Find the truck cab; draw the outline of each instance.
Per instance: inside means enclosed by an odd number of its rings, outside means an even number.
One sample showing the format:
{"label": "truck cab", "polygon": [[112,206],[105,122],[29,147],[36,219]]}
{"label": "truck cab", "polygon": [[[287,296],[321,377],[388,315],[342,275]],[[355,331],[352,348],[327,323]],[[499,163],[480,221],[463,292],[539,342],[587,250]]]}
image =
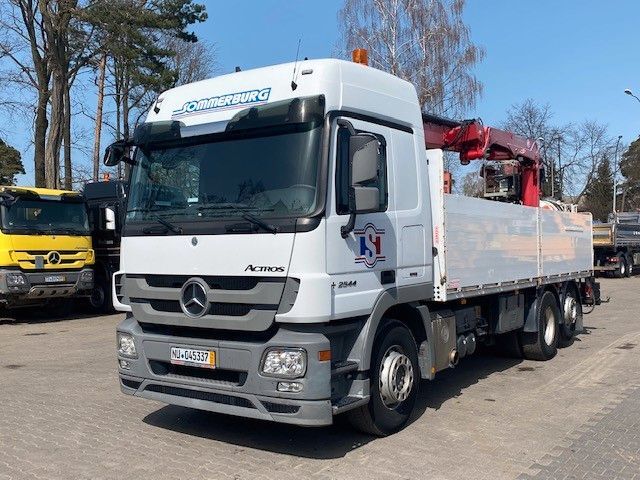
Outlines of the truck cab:
{"label": "truck cab", "polygon": [[93,268],[94,259],[86,207],[83,197],[76,192],[50,189],[18,187],[0,187],[0,303],[9,308],[42,304],[65,298],[88,295],[93,286]]}
{"label": "truck cab", "polygon": [[95,254],[94,277],[94,287],[89,298],[91,308],[97,312],[109,312],[113,310],[113,304],[111,292],[111,280],[114,272],[119,271],[120,259],[120,243],[126,207],[126,200],[128,185],[124,180],[104,180],[106,181],[90,182],[84,185],[83,194],[87,205]]}

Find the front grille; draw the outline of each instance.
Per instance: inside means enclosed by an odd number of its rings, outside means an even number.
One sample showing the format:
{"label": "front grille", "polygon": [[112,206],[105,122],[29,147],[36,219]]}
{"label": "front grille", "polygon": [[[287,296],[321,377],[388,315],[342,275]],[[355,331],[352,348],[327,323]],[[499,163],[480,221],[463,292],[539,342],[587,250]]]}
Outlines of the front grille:
{"label": "front grille", "polygon": [[[278,306],[274,305],[246,304],[222,303],[212,303],[207,313],[211,315],[228,316],[243,316],[247,315],[253,310],[277,310]],[[154,311],[176,313],[183,313],[179,301],[165,300],[147,300],[136,298],[132,298],[131,303],[148,303]]]}
{"label": "front grille", "polygon": [[[201,315],[193,318],[182,311],[180,300],[185,295],[184,301],[188,301],[195,290],[183,290],[188,281],[195,277],[185,275],[127,274],[123,291],[127,301],[131,306],[133,315],[142,323],[156,323],[160,314],[162,319],[159,323],[193,327],[228,330],[261,331],[267,330],[272,324],[281,303],[287,282],[286,277],[214,276],[197,277],[205,281],[206,285],[202,284],[200,294],[204,293],[210,303],[205,312],[197,312]],[[288,309],[294,303],[296,291],[287,293],[285,302]]]}
{"label": "front grille", "polygon": [[[226,276],[203,276],[202,279],[208,284],[211,289],[230,290],[250,290],[256,287],[257,283],[272,282],[283,283],[285,278],[273,277]],[[131,278],[144,278],[150,287],[163,288],[172,288],[181,289],[185,282],[193,276],[182,275],[175,276],[165,275],[149,275],[137,276]]]}
{"label": "front grille", "polygon": [[116,299],[121,303],[123,302],[124,298],[124,293],[123,289],[125,280],[126,278],[126,274],[117,274],[119,275],[114,275],[115,291],[116,295]]}
{"label": "front grille", "polygon": [[210,392],[182,388],[162,385],[151,384],[145,387],[145,391],[154,392],[169,395],[195,399],[207,401],[215,403],[254,409],[256,408],[251,401],[245,398]]}
{"label": "front grille", "polygon": [[155,375],[180,379],[203,381],[230,386],[243,386],[247,377],[247,372],[218,369],[204,368],[181,365],[177,365],[166,362],[155,360],[150,360],[149,365],[152,371]]}
{"label": "front grille", "polygon": [[290,414],[294,414],[299,411],[300,407],[295,405],[275,403],[266,401],[261,401],[264,407],[271,413]]}

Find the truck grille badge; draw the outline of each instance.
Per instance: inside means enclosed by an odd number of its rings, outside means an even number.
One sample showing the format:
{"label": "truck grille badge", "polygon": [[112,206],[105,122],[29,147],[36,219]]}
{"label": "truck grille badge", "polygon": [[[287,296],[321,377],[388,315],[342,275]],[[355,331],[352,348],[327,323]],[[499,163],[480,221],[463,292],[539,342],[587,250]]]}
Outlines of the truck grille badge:
{"label": "truck grille badge", "polygon": [[181,308],[186,315],[193,318],[201,317],[206,314],[209,309],[209,302],[207,296],[208,285],[201,279],[193,278],[195,279],[189,279],[182,287],[180,299],[180,304]]}

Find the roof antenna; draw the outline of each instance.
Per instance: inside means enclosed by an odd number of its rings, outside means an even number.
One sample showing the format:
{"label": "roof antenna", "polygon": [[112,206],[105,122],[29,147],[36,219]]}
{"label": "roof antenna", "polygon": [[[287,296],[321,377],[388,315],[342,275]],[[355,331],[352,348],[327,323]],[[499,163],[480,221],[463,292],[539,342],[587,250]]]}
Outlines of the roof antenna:
{"label": "roof antenna", "polygon": [[293,73],[292,77],[291,86],[292,91],[295,91],[297,89],[296,76],[297,65],[300,47],[301,42],[301,38],[300,36],[298,43],[296,55],[294,65]]}

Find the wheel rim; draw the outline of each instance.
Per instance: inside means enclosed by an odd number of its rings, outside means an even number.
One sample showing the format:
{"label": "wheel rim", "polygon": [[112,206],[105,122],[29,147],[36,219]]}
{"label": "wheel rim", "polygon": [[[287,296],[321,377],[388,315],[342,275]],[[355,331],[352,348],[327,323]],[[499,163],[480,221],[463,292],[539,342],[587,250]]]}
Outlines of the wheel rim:
{"label": "wheel rim", "polygon": [[564,304],[564,321],[566,325],[571,326],[575,325],[578,315],[578,305],[576,299],[570,295],[566,297]]}
{"label": "wheel rim", "polygon": [[382,359],[379,376],[379,389],[382,402],[388,408],[392,409],[396,407],[408,398],[413,388],[414,376],[413,367],[409,358],[402,351],[400,346],[395,345],[388,348]]}
{"label": "wheel rim", "polygon": [[626,273],[626,267],[625,262],[621,260],[620,267],[620,273],[621,275],[625,275]]}
{"label": "wheel rim", "polygon": [[556,323],[555,318],[552,307],[547,307],[545,311],[545,316],[544,314],[545,322],[544,340],[547,346],[551,346],[555,337]]}
{"label": "wheel rim", "polygon": [[97,308],[101,307],[104,302],[105,298],[105,293],[102,288],[98,287],[94,287],[91,294],[90,299],[90,300],[92,307]]}

